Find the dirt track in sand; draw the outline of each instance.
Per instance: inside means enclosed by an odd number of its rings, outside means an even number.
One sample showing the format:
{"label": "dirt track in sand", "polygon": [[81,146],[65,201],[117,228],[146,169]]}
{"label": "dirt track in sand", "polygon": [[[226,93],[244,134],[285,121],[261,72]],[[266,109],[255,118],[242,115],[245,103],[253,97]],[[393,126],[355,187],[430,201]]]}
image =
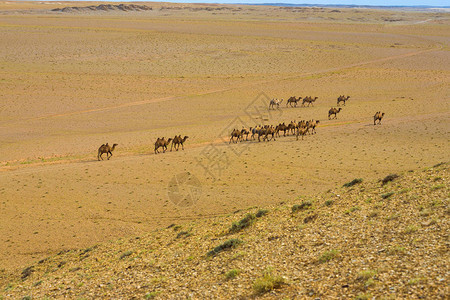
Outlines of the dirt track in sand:
{"label": "dirt track in sand", "polygon": [[[240,12],[224,11],[154,10],[146,14],[67,14],[18,12],[0,14],[0,38],[6,42],[0,49],[0,171],[0,251],[4,252],[0,265],[8,268],[21,266],[62,249],[81,247],[120,236],[133,235],[176,222],[224,214],[241,208],[278,202],[327,190],[356,178],[379,178],[390,173],[425,167],[448,159],[449,121],[448,65],[448,19],[447,14],[344,10],[338,15],[326,10],[305,10],[303,14],[272,8],[249,8]],[[233,127],[252,126],[265,120],[271,124],[302,119],[320,119],[318,134],[297,142],[291,135],[267,143],[247,142],[232,146],[223,140]],[[175,206],[168,196],[168,185],[173,177],[184,172],[194,174],[201,183],[202,193],[195,206],[186,208]],[[269,112],[258,102],[256,112],[251,104],[262,91],[267,97],[319,96],[313,107],[282,108]],[[157,136],[171,137],[176,134],[189,135],[185,150],[153,155],[153,143]],[[217,151],[227,158],[222,170],[206,173],[199,163],[208,164],[207,149]],[[110,161],[96,162],[96,148],[106,142],[120,144]],[[327,112],[341,94],[352,95],[336,120],[327,120]],[[374,111],[387,112],[381,126],[372,126]],[[19,8],[41,9],[43,5],[18,3]],[[397,24],[382,20],[389,17],[405,19]]]}

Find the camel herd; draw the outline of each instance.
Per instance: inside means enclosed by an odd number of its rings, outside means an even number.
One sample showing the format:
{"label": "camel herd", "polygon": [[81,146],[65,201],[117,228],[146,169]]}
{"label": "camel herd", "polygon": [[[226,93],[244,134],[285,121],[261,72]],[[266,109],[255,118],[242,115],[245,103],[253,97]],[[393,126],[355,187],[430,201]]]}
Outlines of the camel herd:
{"label": "camel herd", "polygon": [[[289,98],[288,99],[286,103],[286,107],[290,106],[291,107],[297,107],[298,101],[299,103],[302,99],[303,98],[299,96],[298,98],[294,96],[293,96]],[[308,103],[308,108],[310,105],[314,106],[313,104],[318,98],[319,97],[315,97],[307,96],[308,97],[304,97],[302,102],[302,106],[305,106],[306,103]],[[278,108],[284,100],[272,99],[269,104],[269,109],[275,109],[275,105]]]}
{"label": "camel herd", "polygon": [[[231,132],[229,144],[234,143],[245,141],[249,141],[249,134],[251,140],[259,139],[257,141],[266,141],[275,140],[283,131],[283,137],[291,134],[296,136],[297,141],[301,135],[302,140],[307,133],[312,135],[316,133],[316,127],[319,123],[319,120],[302,120],[298,122],[294,120],[286,125],[284,122],[277,125],[259,125],[255,127],[235,129]],[[181,137],[181,134],[167,140],[163,137],[156,140],[154,150],[155,154],[160,153],[159,149],[162,148],[163,154],[167,149],[171,143],[171,152],[174,147],[177,152],[181,146],[184,151],[184,144],[188,138],[188,136]],[[107,142],[99,147],[97,156],[98,160],[103,160],[102,154],[106,153],[108,161],[112,157],[112,153],[118,144],[114,144],[111,148]],[[302,97],[291,96],[286,102],[286,106],[297,107],[297,103],[301,101]],[[333,119],[337,119],[337,115],[342,109],[341,107],[337,108],[331,107],[328,112],[328,120],[334,115]],[[314,106],[314,102],[319,98],[308,96],[303,98],[302,107],[306,104]],[[381,125],[381,121],[385,114],[378,110],[374,116],[374,125],[378,124]],[[269,104],[269,109],[274,109],[279,107],[284,100],[272,99]],[[340,95],[337,99],[337,107],[341,102],[345,105],[350,96]]]}
{"label": "camel herd", "polygon": [[159,153],[159,148],[163,148],[163,153],[167,150],[170,143],[171,141],[172,143],[170,151],[172,151],[174,147],[176,151],[178,151],[180,145],[182,146],[182,150],[184,150],[184,145],[185,141],[190,137],[186,136],[185,135],[183,139],[181,136],[182,135],[178,135],[173,138],[170,138],[166,141],[164,137],[162,138],[157,138],[156,142],[155,143],[155,151],[154,149],[155,154]]}
{"label": "camel herd", "polygon": [[302,138],[308,133],[312,135],[316,133],[316,127],[319,123],[319,120],[302,120],[298,122],[292,121],[287,124],[284,122],[277,125],[259,125],[255,127],[251,127],[248,129],[244,127],[241,130],[237,129],[233,129],[230,139],[229,144],[233,142],[234,143],[243,142],[245,136],[245,141],[249,141],[249,133],[250,135],[250,140],[254,140],[258,139],[259,142],[264,141],[269,141],[273,140],[275,141],[278,136],[279,138],[282,131],[284,137],[290,134],[295,135],[298,141],[300,135]]}

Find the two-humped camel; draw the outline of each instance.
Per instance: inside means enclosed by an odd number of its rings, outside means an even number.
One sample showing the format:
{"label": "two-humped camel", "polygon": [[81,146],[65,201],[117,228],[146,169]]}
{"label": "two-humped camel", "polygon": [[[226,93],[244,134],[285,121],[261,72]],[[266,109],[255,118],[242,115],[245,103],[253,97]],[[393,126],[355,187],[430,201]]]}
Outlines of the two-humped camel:
{"label": "two-humped camel", "polygon": [[269,104],[269,109],[271,108],[275,109],[275,105],[278,109],[280,105],[283,101],[283,99],[280,100],[276,99],[272,99]]}
{"label": "two-humped camel", "polygon": [[172,138],[170,138],[167,140],[166,141],[164,137],[162,138],[158,138],[155,143],[155,151],[154,149],[155,154],[159,153],[159,150],[157,150],[161,147],[163,148],[163,152],[164,154],[168,147],[168,146],[172,140]]}
{"label": "two-humped camel", "polygon": [[177,152],[178,150],[180,145],[182,146],[182,150],[184,150],[184,142],[189,138],[188,136],[184,136],[184,138],[181,137],[181,135],[177,135],[179,136],[175,136],[172,141],[171,150],[170,150],[171,152],[173,148],[175,148]]}
{"label": "two-humped camel", "polygon": [[302,106],[305,106],[305,103],[308,103],[308,107],[312,104],[313,107],[314,105],[313,103],[319,98],[317,97],[312,98],[311,96],[308,96],[304,98],[302,104]]}
{"label": "two-humped camel", "polygon": [[334,115],[335,120],[337,117],[337,113],[339,113],[342,109],[343,108],[336,109],[338,108],[333,108],[333,107],[329,110],[328,115],[328,119],[332,119],[329,117],[334,114]]}
{"label": "two-humped camel", "polygon": [[[293,96],[291,97],[287,100],[286,107],[289,105],[292,107],[296,107],[298,102],[301,100],[301,97],[295,98],[297,97]],[[294,106],[293,104],[294,102]]]}
{"label": "two-humped camel", "polygon": [[337,100],[337,106],[339,106],[341,101],[342,102],[344,103],[344,107],[346,102],[350,97],[351,96],[344,97],[346,96],[342,95],[338,97]]}

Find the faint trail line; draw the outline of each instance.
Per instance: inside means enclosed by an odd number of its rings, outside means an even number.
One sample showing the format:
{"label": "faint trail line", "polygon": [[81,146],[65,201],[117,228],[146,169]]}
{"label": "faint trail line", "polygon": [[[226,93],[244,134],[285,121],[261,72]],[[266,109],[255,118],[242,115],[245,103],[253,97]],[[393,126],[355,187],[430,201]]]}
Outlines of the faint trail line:
{"label": "faint trail line", "polygon": [[66,113],[56,114],[25,119],[14,121],[10,123],[2,124],[1,128],[5,128],[12,125],[23,122],[47,119],[53,118],[70,116],[89,113],[107,111],[117,109],[137,106],[185,98],[198,96],[202,96],[234,90],[247,87],[287,80],[296,79],[313,75],[324,74],[336,71],[343,70],[375,63],[385,62],[387,61],[405,58],[422,54],[441,50],[443,46],[440,46],[435,48],[412,52],[404,54],[391,56],[383,58],[362,62],[331,68],[281,78],[261,81],[254,82],[225,88],[212,90],[198,93],[194,95],[178,95],[131,102],[107,107],[70,112]]}

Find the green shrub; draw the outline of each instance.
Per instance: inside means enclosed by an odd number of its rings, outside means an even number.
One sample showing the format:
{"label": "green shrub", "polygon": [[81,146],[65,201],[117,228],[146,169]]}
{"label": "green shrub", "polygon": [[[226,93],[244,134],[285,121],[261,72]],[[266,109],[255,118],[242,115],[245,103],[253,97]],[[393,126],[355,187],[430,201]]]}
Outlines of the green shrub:
{"label": "green shrub", "polygon": [[387,192],[389,193],[385,193],[380,196],[384,199],[386,199],[392,196],[393,194],[394,196],[394,192]]}
{"label": "green shrub", "polygon": [[297,204],[292,206],[291,211],[292,209],[292,213],[294,213],[298,211],[298,210],[302,210],[312,206],[312,202],[310,201],[304,201],[303,203],[299,205]]}
{"label": "green shrub", "polygon": [[256,293],[261,294],[272,291],[274,289],[280,288],[282,285],[286,283],[284,278],[280,276],[275,276],[272,274],[272,270],[269,269],[264,272],[262,277],[258,278],[255,282],[253,286],[253,290],[254,289]]}
{"label": "green shrub", "polygon": [[152,299],[158,296],[159,293],[160,295],[160,292],[158,291],[153,291],[155,292],[151,292],[147,294],[146,294],[144,298],[147,299]]}
{"label": "green shrub", "polygon": [[123,259],[131,255],[132,253],[133,255],[133,251],[127,251],[125,252],[120,255],[120,259]]}
{"label": "green shrub", "polygon": [[344,187],[350,187],[357,184],[362,183],[363,179],[362,181],[362,178],[358,178],[353,180],[352,181],[347,183],[342,186]]}
{"label": "green shrub", "polygon": [[257,217],[253,214],[248,213],[244,218],[237,222],[233,222],[232,225],[232,226],[229,231],[231,233],[235,233],[240,231],[247,227],[248,227],[253,224],[256,218]]}
{"label": "green shrub", "polygon": [[269,211],[265,209],[261,209],[256,213],[256,217],[259,218],[267,214],[268,212]]}
{"label": "green shrub", "polygon": [[320,256],[318,260],[320,263],[324,263],[329,261],[333,259],[338,255],[339,251],[337,250],[332,250],[330,251],[326,251]]}
{"label": "green shrub", "polygon": [[229,271],[225,274],[226,279],[227,278],[228,279],[232,279],[236,277],[240,274],[241,271],[237,269],[233,269]]}
{"label": "green shrub", "polygon": [[207,256],[214,256],[221,252],[226,250],[229,249],[234,248],[238,245],[242,243],[242,241],[238,239],[232,239],[228,240],[223,243],[207,253]]}
{"label": "green shrub", "polygon": [[399,177],[397,174],[391,174],[385,177],[385,178],[381,180],[382,184],[383,185],[387,184],[387,183],[392,181]]}
{"label": "green shrub", "polygon": [[326,201],[325,202],[326,207],[327,206],[331,206],[333,204],[333,200],[328,200]]}

